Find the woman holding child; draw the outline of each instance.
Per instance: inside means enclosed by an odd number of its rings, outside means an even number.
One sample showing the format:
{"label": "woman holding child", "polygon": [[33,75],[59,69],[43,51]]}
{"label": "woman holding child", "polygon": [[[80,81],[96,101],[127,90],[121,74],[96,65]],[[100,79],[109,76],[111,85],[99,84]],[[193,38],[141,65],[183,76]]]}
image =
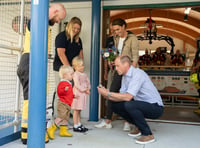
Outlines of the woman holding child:
{"label": "woman holding child", "polygon": [[[82,24],[81,20],[77,17],[72,17],[71,19],[66,26],[65,30],[57,35],[55,41],[55,55],[53,63],[53,69],[55,72],[55,86],[56,88],[59,82],[60,82],[59,73],[59,68],[63,65],[68,65],[72,66],[72,59],[77,56],[80,56],[83,60],[83,52],[82,41],[80,37],[81,30]],[[56,102],[58,99],[55,99],[53,106],[55,106],[55,110],[54,110],[56,113]],[[56,116],[57,113],[53,114]],[[55,97],[57,98],[57,96]]]}
{"label": "woman holding child", "polygon": [[53,69],[56,73],[56,87],[59,82],[60,81],[58,73],[59,69],[61,65],[72,65],[72,59],[77,56],[80,56],[83,60],[83,51],[82,42],[80,36],[82,24],[81,20],[77,17],[73,17],[69,22],[66,27],[64,31],[60,33],[56,36],[55,45],[56,49],[55,51],[55,55],[53,65]]}

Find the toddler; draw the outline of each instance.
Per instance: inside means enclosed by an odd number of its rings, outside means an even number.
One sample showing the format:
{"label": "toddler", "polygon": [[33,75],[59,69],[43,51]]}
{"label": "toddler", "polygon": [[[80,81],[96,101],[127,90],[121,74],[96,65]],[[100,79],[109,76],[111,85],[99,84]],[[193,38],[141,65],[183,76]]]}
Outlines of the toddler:
{"label": "toddler", "polygon": [[81,110],[82,110],[86,108],[86,105],[87,95],[90,94],[90,84],[89,80],[87,76],[84,72],[84,66],[83,59],[77,56],[72,61],[73,68],[75,69],[75,72],[73,76],[74,85],[73,89],[74,95],[77,97],[73,99],[72,108],[74,110],[73,115],[73,120],[74,124],[73,131],[78,132],[85,132],[89,130],[81,124],[80,118]]}
{"label": "toddler", "polygon": [[56,130],[56,129],[60,128],[60,132],[59,135],[65,137],[70,137],[74,136],[69,132],[68,133],[67,123],[70,115],[71,105],[74,97],[72,85],[70,81],[72,81],[74,72],[73,68],[70,66],[64,65],[60,67],[59,71],[59,75],[61,80],[57,87],[57,94],[59,98],[57,105],[57,117],[55,120],[53,125],[47,129],[47,132],[50,139],[54,139],[54,134]]}

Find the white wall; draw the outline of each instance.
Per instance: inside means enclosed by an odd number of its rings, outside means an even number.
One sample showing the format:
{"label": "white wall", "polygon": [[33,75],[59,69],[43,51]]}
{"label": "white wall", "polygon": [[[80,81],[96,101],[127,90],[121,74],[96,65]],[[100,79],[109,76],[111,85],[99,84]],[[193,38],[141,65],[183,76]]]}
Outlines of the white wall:
{"label": "white wall", "polygon": [[[82,23],[82,28],[80,38],[81,36],[82,41],[84,54],[85,72],[87,73],[88,77],[90,77],[90,63],[91,39],[91,19],[92,15],[91,13],[92,9],[91,6],[91,2],[77,2],[79,3],[73,2],[75,3],[63,3],[65,8],[66,8],[67,14],[65,21],[70,21],[71,18],[75,16],[79,17],[81,19]],[[83,116],[81,117],[88,118],[89,116],[89,96],[88,98],[86,110],[83,110],[81,114]]]}

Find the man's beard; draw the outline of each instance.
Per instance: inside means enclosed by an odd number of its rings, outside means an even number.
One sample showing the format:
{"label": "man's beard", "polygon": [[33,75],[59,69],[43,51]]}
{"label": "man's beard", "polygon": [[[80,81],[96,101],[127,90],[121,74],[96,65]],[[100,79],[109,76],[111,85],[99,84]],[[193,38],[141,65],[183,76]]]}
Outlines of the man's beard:
{"label": "man's beard", "polygon": [[55,22],[52,18],[52,20],[49,20],[49,25],[52,26],[56,23]]}

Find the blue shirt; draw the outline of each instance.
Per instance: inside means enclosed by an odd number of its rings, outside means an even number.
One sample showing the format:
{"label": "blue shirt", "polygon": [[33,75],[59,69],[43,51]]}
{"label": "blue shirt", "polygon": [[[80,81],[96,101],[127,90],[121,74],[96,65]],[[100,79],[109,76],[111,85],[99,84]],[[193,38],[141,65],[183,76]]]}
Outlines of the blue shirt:
{"label": "blue shirt", "polygon": [[152,82],[147,74],[142,70],[138,68],[133,68],[135,67],[131,66],[128,71],[122,78],[122,82],[121,86],[120,93],[128,93],[134,96],[134,100],[142,101],[150,103],[158,103],[158,105],[163,106],[163,103],[160,95],[156,88]]}

